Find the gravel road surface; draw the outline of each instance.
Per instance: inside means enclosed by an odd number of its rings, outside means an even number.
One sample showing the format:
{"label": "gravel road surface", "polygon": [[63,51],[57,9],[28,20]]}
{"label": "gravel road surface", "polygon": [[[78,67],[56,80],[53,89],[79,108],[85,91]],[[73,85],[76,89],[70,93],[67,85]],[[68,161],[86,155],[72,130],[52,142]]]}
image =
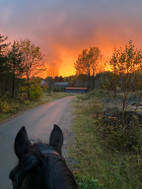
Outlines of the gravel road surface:
{"label": "gravel road surface", "polygon": [[[49,103],[40,106],[25,112],[17,117],[7,122],[0,125],[0,189],[12,189],[12,186],[10,181],[8,177],[10,170],[13,168],[17,161],[17,159],[14,153],[13,149],[13,145],[15,137],[20,128],[24,125],[26,127],[29,138],[34,141],[39,139],[43,141],[44,142],[48,142],[49,140],[49,136],[54,124],[56,124],[60,126],[63,131],[64,135],[64,146],[68,144],[69,144],[71,137],[70,127],[71,121],[73,117],[70,111],[70,104],[71,100],[75,97],[71,96],[69,96],[58,100],[55,100]],[[66,154],[65,146],[64,148],[64,150],[63,154],[65,155]]]}

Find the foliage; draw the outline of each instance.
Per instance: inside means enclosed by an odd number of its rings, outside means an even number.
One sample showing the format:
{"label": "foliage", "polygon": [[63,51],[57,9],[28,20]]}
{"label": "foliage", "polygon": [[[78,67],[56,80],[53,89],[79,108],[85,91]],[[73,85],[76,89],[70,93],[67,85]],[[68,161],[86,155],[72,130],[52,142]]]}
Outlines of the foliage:
{"label": "foliage", "polygon": [[[25,99],[26,97],[25,93],[27,93],[27,97],[29,98],[30,96],[29,89],[31,76],[36,73],[40,70],[43,69],[43,64],[41,61],[43,57],[40,51],[39,47],[32,44],[30,40],[26,40],[14,41],[11,47],[11,48],[8,49],[8,43],[6,43],[7,37],[0,35],[0,95],[2,98],[5,94],[9,99],[9,97],[16,98],[21,98],[24,93]],[[32,88],[33,91],[31,92],[32,96],[31,98],[40,98],[35,95],[39,92],[32,92],[36,90]],[[27,81],[26,86],[24,80],[25,79],[23,79],[26,75]],[[25,90],[23,94],[23,88],[26,88],[26,92]]]}
{"label": "foliage", "polygon": [[[133,92],[135,89],[134,85],[132,84],[136,77],[136,73],[142,73],[142,54],[141,50],[136,49],[131,40],[128,42],[128,46],[127,44],[124,49],[121,48],[117,50],[115,48],[113,54],[109,62],[109,63],[112,68],[112,72],[118,76],[119,77],[117,81],[119,81],[121,84],[121,89],[123,92],[123,98],[122,113],[123,111],[122,118],[122,124],[124,121],[124,114],[126,107],[127,104],[126,103],[128,96],[128,92]],[[114,79],[116,80],[115,77]],[[140,77],[139,79],[141,79]]]}
{"label": "foliage", "polygon": [[78,75],[82,75],[80,74],[86,75],[88,80],[88,84],[87,84],[90,89],[91,85],[91,75],[92,77],[92,86],[94,89],[94,77],[99,71],[100,73],[100,66],[101,52],[99,48],[97,47],[90,47],[89,51],[88,49],[85,49],[81,52],[83,53],[79,55],[78,59],[74,64],[75,70],[76,68],[76,74]]}
{"label": "foliage", "polygon": [[101,187],[100,185],[99,187],[98,181],[92,177],[82,176],[78,175],[78,179],[77,180],[79,184],[79,189],[100,189]]}
{"label": "foliage", "polygon": [[18,104],[16,103],[12,103],[8,102],[8,100],[3,98],[1,99],[0,100],[0,113],[8,113],[16,111],[18,107]]}
{"label": "foliage", "polygon": [[[75,169],[77,170],[78,182],[79,184],[83,184],[84,186],[80,185],[89,189],[89,186],[84,178],[85,177],[90,181],[93,177],[94,182],[91,181],[92,186],[90,187],[95,188],[97,184],[99,188],[106,189],[110,188],[111,189],[131,189],[135,188],[139,189],[142,188],[142,182],[141,184],[142,176],[141,170],[142,168],[142,160],[141,149],[142,149],[141,136],[142,135],[138,136],[142,131],[141,125],[138,124],[138,119],[134,117],[129,123],[127,132],[122,132],[123,128],[120,123],[118,126],[115,133],[115,127],[112,125],[106,125],[103,121],[101,116],[91,117],[92,112],[87,113],[92,100],[92,104],[99,99],[98,107],[100,103],[100,114],[104,115],[103,114],[101,106],[101,99],[105,96],[107,92],[102,92],[94,90],[94,91],[82,96],[80,96],[74,100],[74,105],[76,116],[73,126],[73,130],[75,139],[75,145],[70,149],[72,157],[76,159]],[[128,147],[130,145],[129,141],[137,140],[137,136],[139,141],[139,146],[137,145],[133,146],[130,151]],[[118,149],[113,147],[120,141],[119,146],[122,145],[123,146],[118,152]],[[109,135],[106,136],[105,137],[104,133]],[[119,136],[123,133],[123,137]],[[109,136],[112,131],[111,137]],[[119,131],[119,126],[121,128]],[[123,149],[125,145],[125,150]],[[86,110],[83,108],[86,107]],[[83,183],[83,179],[85,180]],[[108,129],[112,130],[110,131]]]}
{"label": "foliage", "polygon": [[7,49],[9,45],[10,44],[6,43],[7,37],[5,37],[0,34],[0,91],[1,95],[5,95],[3,94],[9,89],[7,88],[8,80],[9,72],[7,62]]}
{"label": "foliage", "polygon": [[128,43],[128,45],[126,45],[124,50],[121,48],[117,50],[115,48],[112,57],[109,63],[112,67],[113,72],[117,74],[118,75],[122,74],[122,73],[127,75],[134,72],[138,70],[140,71],[142,68],[142,55],[141,50],[136,49],[131,40]]}
{"label": "foliage", "polygon": [[42,93],[41,94],[42,90],[39,84],[34,84],[36,83],[32,84],[31,83],[29,92],[30,96],[30,99],[35,101],[36,100],[37,100],[41,97]]}
{"label": "foliage", "polygon": [[56,76],[56,79],[59,74],[59,70],[57,64],[54,62],[50,62],[50,64],[48,64],[48,68],[47,73],[48,77],[55,78]]}
{"label": "foliage", "polygon": [[40,47],[33,44],[32,43],[30,40],[19,40],[21,41],[17,41],[16,44],[19,48],[21,52],[22,50],[22,58],[24,59],[22,59],[25,65],[26,69],[26,74],[27,80],[29,77],[30,79],[32,75],[36,73],[34,72],[41,71],[38,67],[43,66],[43,63],[41,61],[43,58],[42,53],[41,55]]}
{"label": "foliage", "polygon": [[8,53],[8,66],[12,81],[12,98],[14,98],[15,94],[15,82],[16,78],[21,77],[25,70],[25,68],[24,64],[22,60],[22,52],[20,51],[18,45],[17,47],[15,40],[12,46],[12,48]]}
{"label": "foliage", "polygon": [[[40,47],[36,46],[33,44],[32,44],[30,40],[19,40],[21,41],[17,41],[16,44],[19,48],[21,52],[22,50],[22,59],[23,63],[25,66],[25,74],[27,81],[27,82],[30,87],[30,78],[34,75],[38,73],[38,72],[43,70],[44,65],[42,61],[41,61],[43,58],[42,53],[41,55]],[[29,87],[27,87],[27,94],[29,98],[30,96]]]}
{"label": "foliage", "polygon": [[0,112],[3,113],[8,113],[11,109],[11,108],[7,101],[2,99],[1,101],[0,99]]}
{"label": "foliage", "polygon": [[[114,120],[111,125],[104,122],[103,123],[101,127],[102,133],[103,133],[102,135],[105,139],[106,143],[105,143],[107,148],[112,150],[117,151],[123,152],[123,151],[127,152],[131,151],[135,151],[137,152],[142,150],[142,126],[140,122],[139,124],[138,116],[136,116],[132,111],[131,114],[126,112],[124,113],[126,114],[127,113],[127,116],[125,115],[125,121],[124,125],[121,124],[121,118],[120,114],[116,114],[116,115],[109,118],[113,119],[115,119]],[[118,115],[118,119],[117,117]]]}
{"label": "foliage", "polygon": [[103,81],[101,85],[101,88],[107,90],[115,92],[114,93],[114,97],[116,94],[116,92],[119,87],[118,82],[119,79],[117,74],[116,74],[112,72],[104,72],[103,75]]}

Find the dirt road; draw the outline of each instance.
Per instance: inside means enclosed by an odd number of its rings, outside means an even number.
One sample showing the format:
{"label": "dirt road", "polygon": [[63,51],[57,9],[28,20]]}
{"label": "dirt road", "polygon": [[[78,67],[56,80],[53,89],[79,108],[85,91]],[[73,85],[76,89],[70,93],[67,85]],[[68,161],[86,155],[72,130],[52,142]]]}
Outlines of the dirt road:
{"label": "dirt road", "polygon": [[12,186],[10,181],[8,177],[10,171],[16,163],[17,162],[17,158],[15,156],[13,149],[13,145],[15,137],[21,126],[25,125],[30,139],[33,140],[39,139],[45,142],[49,140],[49,135],[52,129],[54,124],[58,124],[62,129],[64,134],[65,141],[64,142],[65,144],[68,137],[68,133],[70,128],[71,118],[72,117],[70,113],[70,104],[71,100],[75,97],[71,96],[57,100],[53,101],[30,110],[15,118],[1,125],[0,126],[0,189],[12,189]]}

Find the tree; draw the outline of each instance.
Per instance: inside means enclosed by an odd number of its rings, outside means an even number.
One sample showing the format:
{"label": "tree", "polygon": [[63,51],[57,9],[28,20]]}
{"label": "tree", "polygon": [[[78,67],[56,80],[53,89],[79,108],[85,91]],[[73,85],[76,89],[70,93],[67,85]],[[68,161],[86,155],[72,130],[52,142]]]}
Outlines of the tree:
{"label": "tree", "polygon": [[7,47],[8,47],[10,43],[6,43],[6,41],[8,37],[4,37],[4,36],[0,34],[0,75],[1,91],[2,95],[4,94],[7,89],[8,76],[8,72],[7,59]]}
{"label": "tree", "polygon": [[64,82],[64,78],[61,76],[57,76],[54,78],[54,82]]}
{"label": "tree", "polygon": [[59,75],[59,71],[56,63],[55,62],[51,62],[48,64],[48,68],[47,73],[48,77],[50,77],[54,78]]}
{"label": "tree", "polygon": [[95,76],[99,71],[99,63],[101,62],[99,62],[101,58],[101,52],[99,48],[97,47],[90,47],[89,51],[88,49],[84,49],[80,55],[79,55],[78,59],[74,64],[74,66],[76,70],[76,74],[79,75],[86,75],[87,77],[87,85],[90,89],[91,85],[91,77],[92,79],[92,86],[94,89],[94,80]]}
{"label": "tree", "polygon": [[119,80],[118,75],[117,75],[114,73],[109,71],[105,71],[107,72],[102,73],[103,81],[101,87],[104,89],[109,91],[113,91],[114,95],[114,99],[116,96],[116,91],[118,87],[118,78]]}
{"label": "tree", "polygon": [[49,81],[50,84],[49,85],[51,89],[53,88],[54,78],[59,75],[59,71],[56,63],[55,62],[51,62],[48,64],[47,75],[49,79],[50,77],[50,83]]}
{"label": "tree", "polygon": [[74,64],[74,66],[76,70],[76,75],[81,75],[83,74],[87,76],[88,84],[89,87],[90,77],[91,69],[89,60],[88,59],[88,49],[84,49],[80,55],[79,55],[78,59]]}
{"label": "tree", "polygon": [[97,47],[91,47],[88,54],[90,61],[91,70],[92,80],[92,88],[94,88],[95,82],[95,75],[100,72],[100,68],[99,63],[101,62],[99,62],[102,56],[101,53],[100,49]]}
{"label": "tree", "polygon": [[22,60],[22,53],[19,49],[19,48],[16,43],[15,40],[12,46],[12,49],[9,51],[8,56],[8,64],[9,70],[11,74],[12,80],[12,98],[14,98],[15,92],[15,79],[19,77],[21,77],[25,70],[25,66],[23,61]]}
{"label": "tree", "polygon": [[43,57],[42,52],[41,54],[40,47],[38,46],[34,46],[36,45],[32,44],[30,40],[19,40],[21,41],[16,41],[17,45],[22,53],[22,60],[25,66],[25,74],[27,81],[28,86],[27,89],[27,93],[29,98],[30,96],[29,92],[30,78],[36,74],[40,71],[44,69],[44,65],[42,61]]}
{"label": "tree", "polygon": [[119,76],[119,77],[121,84],[121,88],[123,92],[123,98],[122,115],[122,120],[124,123],[124,112],[126,108],[126,104],[129,92],[134,90],[132,83],[132,82],[135,78],[137,72],[141,73],[142,71],[142,54],[141,50],[138,50],[133,44],[131,40],[127,43],[129,44],[125,46],[125,49],[119,48],[121,49],[116,50],[115,48],[113,54],[109,62],[112,68],[112,72]]}

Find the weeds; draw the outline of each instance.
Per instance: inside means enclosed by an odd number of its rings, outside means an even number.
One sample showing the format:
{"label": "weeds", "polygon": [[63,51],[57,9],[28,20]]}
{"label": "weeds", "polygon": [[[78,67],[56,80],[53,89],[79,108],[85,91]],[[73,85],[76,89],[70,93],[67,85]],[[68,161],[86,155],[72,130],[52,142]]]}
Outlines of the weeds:
{"label": "weeds", "polygon": [[[79,96],[74,102],[74,105],[76,109],[76,118],[73,125],[73,131],[75,134],[76,147],[73,150],[72,156],[77,159],[77,164],[74,166],[77,171],[77,180],[81,189],[99,188],[104,189],[138,189],[142,188],[142,160],[141,147],[142,147],[140,134],[142,131],[141,125],[137,122],[137,118],[133,117],[129,124],[127,125],[128,129],[126,129],[124,133],[124,128],[119,124],[117,128],[112,125],[105,125],[103,121],[104,109],[105,104],[101,103],[101,99],[104,95],[105,98],[105,93],[99,92],[92,92],[91,95],[89,93],[83,96]],[[103,136],[104,132],[108,131],[107,136]],[[98,94],[102,94],[100,99]],[[137,141],[138,145],[134,142]],[[131,146],[131,149],[127,148]],[[91,115],[95,114],[95,116]]]}
{"label": "weeds", "polygon": [[78,179],[79,187],[82,189],[100,189],[101,186],[98,185],[98,181],[92,177],[84,176],[83,177],[78,175]]}

